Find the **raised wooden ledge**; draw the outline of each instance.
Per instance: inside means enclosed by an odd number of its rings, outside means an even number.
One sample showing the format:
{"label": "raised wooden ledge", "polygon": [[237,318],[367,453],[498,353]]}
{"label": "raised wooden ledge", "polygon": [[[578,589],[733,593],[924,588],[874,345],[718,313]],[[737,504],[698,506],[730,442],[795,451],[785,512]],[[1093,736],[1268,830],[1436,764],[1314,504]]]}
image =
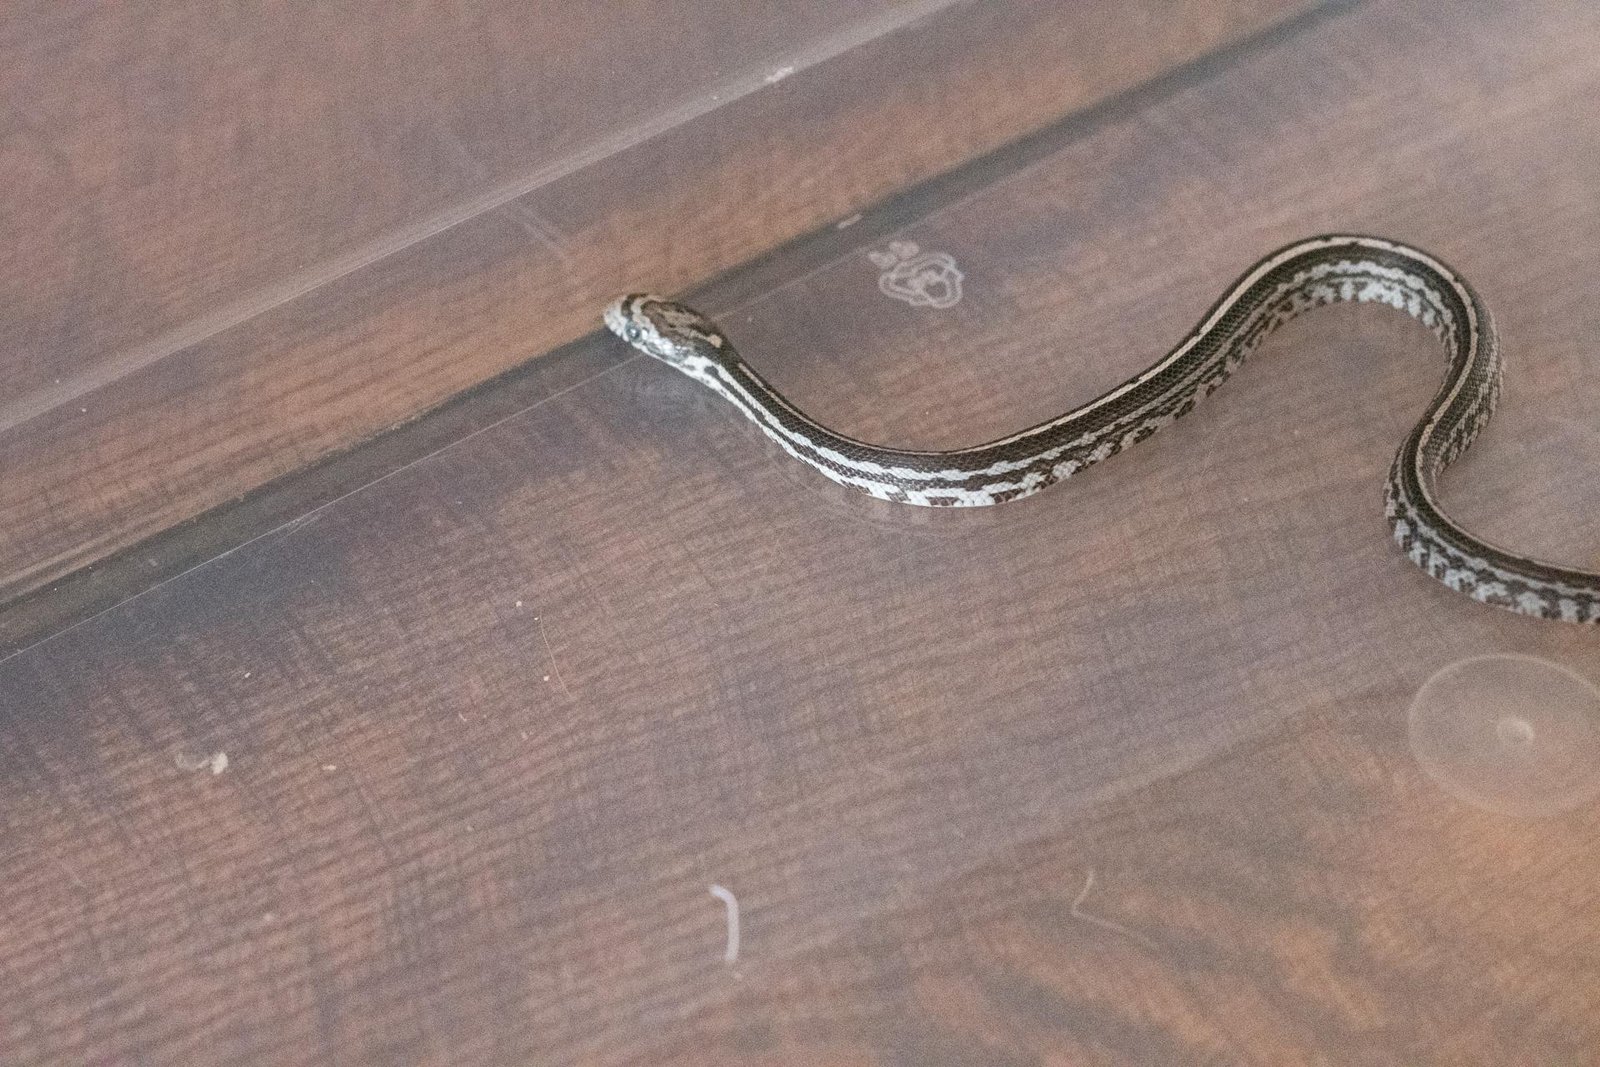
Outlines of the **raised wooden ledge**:
{"label": "raised wooden ledge", "polygon": [[[16,264],[7,272],[0,340],[13,390],[0,404],[0,602],[8,602],[436,406],[445,399],[594,328],[596,307],[618,289],[642,283],[674,291],[689,286],[922,179],[1317,4],[1309,0],[1034,4],[879,4],[861,25],[866,39],[796,46],[805,69],[774,71],[756,87],[732,82],[731,101],[690,101],[697,115],[617,152],[600,135],[565,152],[596,157],[583,169],[539,181],[540,147],[525,137],[527,93],[485,90],[496,79],[569,77],[531,63],[539,53],[452,40],[426,86],[455,124],[439,131],[440,151],[515,131],[528,161],[496,160],[441,205],[380,166],[395,124],[416,121],[394,69],[444,24],[397,17],[381,26],[332,85],[294,68],[293,32],[310,13],[277,9],[230,28],[208,4],[170,7],[154,25],[114,8],[39,19],[0,46],[0,81],[31,101],[2,144],[13,181],[6,220]],[[357,128],[316,142],[316,158],[285,157],[295,175],[276,173],[247,148],[258,112],[299,106],[309,127]],[[199,45],[213,38],[229,42],[203,85],[182,84]],[[174,150],[191,171],[169,199],[150,192]],[[684,47],[724,28],[695,25],[692,5],[670,4]],[[239,151],[197,151],[194,138],[226,119]],[[400,56],[384,68],[361,67],[380,42]],[[320,215],[349,242],[314,241]],[[551,139],[583,124],[569,115]],[[302,180],[311,165],[328,190]],[[71,264],[45,254],[66,244]]]}

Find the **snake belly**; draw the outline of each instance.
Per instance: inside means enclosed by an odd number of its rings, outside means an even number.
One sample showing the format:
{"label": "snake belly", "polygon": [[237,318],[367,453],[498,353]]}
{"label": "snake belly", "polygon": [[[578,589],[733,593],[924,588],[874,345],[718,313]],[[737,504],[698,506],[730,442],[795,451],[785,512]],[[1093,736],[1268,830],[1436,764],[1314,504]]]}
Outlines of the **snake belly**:
{"label": "snake belly", "polygon": [[1301,240],[1263,258],[1237,280],[1178,345],[1152,366],[1080,407],[1011,435],[979,445],[951,450],[909,450],[869,444],[830,430],[799,410],[745,363],[724,333],[708,318],[686,305],[643,293],[621,297],[605,310],[606,326],[632,346],[686,374],[724,398],[788,453],[833,481],[882,500],[932,507],[985,507],[1027,497],[1144,439],[1191,411],[1277,328],[1312,308],[1345,302],[1382,303],[1404,312],[1427,326],[1445,347],[1450,364],[1440,389],[1400,447],[1385,483],[1385,513],[1401,551],[1434,579],[1481,602],[1544,619],[1600,624],[1600,574],[1541,562],[1488,544],[1451,520],[1437,504],[1437,480],[1445,468],[1471,445],[1493,414],[1503,382],[1500,349],[1491,317],[1478,295],[1457,273],[1428,253],[1389,239],[1357,235],[1328,235]]}

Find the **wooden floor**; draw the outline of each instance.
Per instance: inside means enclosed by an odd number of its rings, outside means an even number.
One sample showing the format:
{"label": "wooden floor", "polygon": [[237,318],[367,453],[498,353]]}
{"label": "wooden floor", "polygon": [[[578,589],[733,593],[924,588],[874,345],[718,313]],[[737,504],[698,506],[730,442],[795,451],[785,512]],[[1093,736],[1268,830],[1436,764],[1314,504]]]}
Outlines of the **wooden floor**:
{"label": "wooden floor", "polygon": [[676,291],[853,213],[894,191],[1315,6],[1313,0],[1144,0],[1115,8],[1085,0],[1037,5],[1026,0],[826,0],[760,7],[734,0],[639,0],[529,6],[512,0],[432,0],[374,16],[307,0],[277,0],[221,11],[209,0],[173,0],[154,11],[142,5],[54,4],[0,36],[0,91],[17,102],[0,131],[0,248],[6,260],[0,339],[7,382],[0,421],[0,602],[23,596],[428,410],[458,392],[593,330],[600,303],[639,283]]}
{"label": "wooden floor", "polygon": [[[1426,330],[1384,309],[1360,306],[1298,320],[1189,420],[1052,491],[993,512],[927,513],[845,496],[783,456],[694,383],[587,335],[398,432],[151,541],[0,616],[0,923],[0,1035],[6,1063],[1009,1064],[1581,1064],[1600,1058],[1600,808],[1584,788],[1600,771],[1600,718],[1502,751],[1486,707],[1480,747],[1428,770],[1412,739],[1412,699],[1441,667],[1493,652],[1535,656],[1600,682],[1600,636],[1481,607],[1427,579],[1388,542],[1379,490],[1393,452],[1436,386],[1443,362]],[[821,419],[862,437],[936,448],[1002,434],[1094,395],[1155,358],[1255,257],[1288,240],[1329,229],[1385,233],[1432,249],[1472,279],[1495,311],[1511,364],[1502,413],[1446,485],[1450,509],[1492,540],[1571,565],[1600,566],[1600,125],[1600,9],[1580,0],[1450,6],[1366,0],[1280,21],[1307,5],[1241,5],[1196,55],[1168,56],[1037,133],[884,198],[697,289],[749,359]],[[880,289],[881,260],[909,243],[962,274],[959,303],[915,308]],[[1513,815],[1463,798],[1491,772],[1539,799]],[[714,257],[663,271],[685,286],[722,265]]]}

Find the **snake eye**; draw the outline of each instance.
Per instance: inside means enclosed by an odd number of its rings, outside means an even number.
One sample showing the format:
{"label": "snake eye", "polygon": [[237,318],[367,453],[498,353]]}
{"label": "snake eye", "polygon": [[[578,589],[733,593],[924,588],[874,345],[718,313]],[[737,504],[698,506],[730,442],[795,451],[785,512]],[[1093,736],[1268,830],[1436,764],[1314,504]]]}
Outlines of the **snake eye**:
{"label": "snake eye", "polygon": [[631,342],[637,342],[642,336],[642,332],[640,328],[637,324],[629,324],[625,331],[627,339]]}

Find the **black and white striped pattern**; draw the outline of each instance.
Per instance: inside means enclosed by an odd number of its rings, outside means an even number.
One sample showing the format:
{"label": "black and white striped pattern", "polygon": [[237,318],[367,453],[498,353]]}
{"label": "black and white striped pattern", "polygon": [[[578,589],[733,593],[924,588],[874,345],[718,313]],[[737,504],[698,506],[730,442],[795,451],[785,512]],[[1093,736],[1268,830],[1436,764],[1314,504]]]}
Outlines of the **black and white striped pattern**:
{"label": "black and white striped pattern", "polygon": [[747,365],[717,326],[691,308],[650,295],[623,296],[606,310],[606,325],[630,344],[685,373],[729,401],[787,452],[840,484],[881,499],[925,506],[966,507],[994,505],[1030,495],[1149,436],[1192,410],[1278,327],[1311,308],[1342,302],[1378,302],[1400,309],[1429,327],[1449,352],[1450,366],[1441,390],[1397,454],[1386,488],[1386,512],[1398,543],[1412,560],[1446,585],[1481,601],[1542,618],[1600,624],[1600,575],[1557,567],[1497,549],[1468,534],[1439,510],[1433,489],[1440,472],[1469,446],[1494,413],[1503,371],[1492,321],[1475,292],[1448,267],[1422,251],[1380,238],[1336,234],[1300,241],[1262,259],[1234,284],[1181,343],[1152,367],[1083,406],[1015,434],[971,448],[943,451],[902,450],[867,444],[828,430],[797,409]]}

